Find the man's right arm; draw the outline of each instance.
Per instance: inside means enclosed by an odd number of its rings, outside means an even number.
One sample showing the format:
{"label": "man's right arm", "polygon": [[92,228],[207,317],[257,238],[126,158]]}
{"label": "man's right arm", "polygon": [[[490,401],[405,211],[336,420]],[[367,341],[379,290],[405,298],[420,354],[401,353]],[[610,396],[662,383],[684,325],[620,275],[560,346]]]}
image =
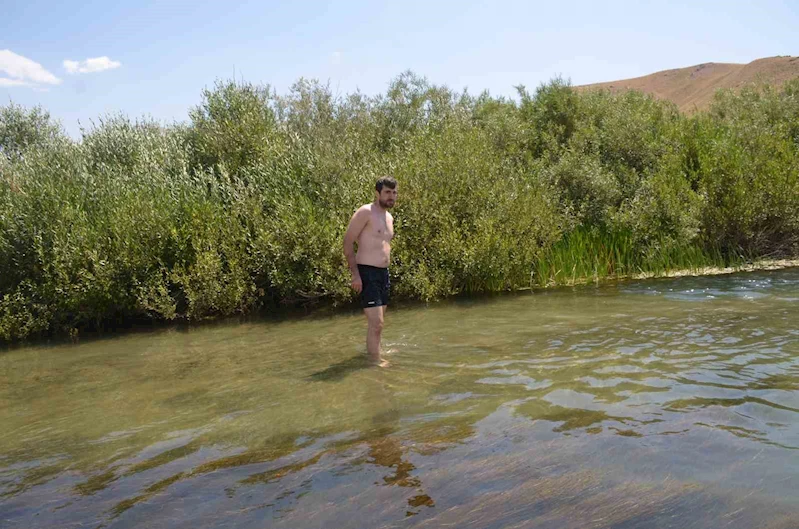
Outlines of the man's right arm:
{"label": "man's right arm", "polygon": [[344,251],[352,276],[352,287],[358,292],[360,292],[362,285],[357,265],[354,244],[363,230],[367,223],[369,218],[369,212],[366,208],[361,208],[354,213],[351,219],[347,230],[344,237]]}

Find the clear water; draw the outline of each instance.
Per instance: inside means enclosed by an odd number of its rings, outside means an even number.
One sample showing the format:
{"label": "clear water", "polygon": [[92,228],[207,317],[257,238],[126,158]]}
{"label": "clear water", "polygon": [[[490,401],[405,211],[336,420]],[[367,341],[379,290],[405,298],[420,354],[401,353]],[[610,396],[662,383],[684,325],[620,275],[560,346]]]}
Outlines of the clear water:
{"label": "clear water", "polygon": [[365,321],[360,313],[134,334],[77,344],[18,349],[0,354],[0,526],[4,528],[59,527],[311,528],[410,527],[636,527],[798,527],[799,515],[799,269],[724,276],[643,281],[388,309],[384,334],[390,368],[369,367],[364,360]]}

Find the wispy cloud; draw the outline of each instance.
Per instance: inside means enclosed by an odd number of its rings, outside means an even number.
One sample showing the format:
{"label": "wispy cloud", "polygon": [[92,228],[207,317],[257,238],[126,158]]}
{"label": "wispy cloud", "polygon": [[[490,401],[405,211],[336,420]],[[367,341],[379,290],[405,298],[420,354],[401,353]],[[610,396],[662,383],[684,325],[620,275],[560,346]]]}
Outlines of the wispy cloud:
{"label": "wispy cloud", "polygon": [[0,76],[0,87],[26,86],[59,85],[62,81],[43,67],[39,63],[6,49],[0,51]]}
{"label": "wispy cloud", "polygon": [[112,60],[106,56],[91,58],[82,61],[64,60],[63,65],[66,70],[69,74],[78,74],[99,72],[117,68],[121,66],[121,62]]}
{"label": "wispy cloud", "polygon": [[336,51],[331,54],[330,60],[332,65],[338,65],[341,63],[342,57],[342,53],[338,51]]}
{"label": "wispy cloud", "polygon": [[24,86],[28,85],[29,83],[18,79],[0,78],[0,87]]}

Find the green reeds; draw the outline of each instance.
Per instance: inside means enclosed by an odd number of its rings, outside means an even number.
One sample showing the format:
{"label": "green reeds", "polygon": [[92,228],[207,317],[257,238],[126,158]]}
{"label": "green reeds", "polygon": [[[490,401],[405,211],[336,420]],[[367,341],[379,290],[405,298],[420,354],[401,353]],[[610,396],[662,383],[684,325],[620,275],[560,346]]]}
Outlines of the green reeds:
{"label": "green reeds", "polygon": [[532,273],[532,285],[541,287],[578,284],[603,280],[647,276],[657,277],[677,272],[684,273],[695,273],[708,269],[732,267],[743,264],[744,259],[737,255],[725,257],[719,249],[714,247],[704,248],[698,243],[678,245],[667,239],[655,244],[650,243],[648,251],[637,250],[633,235],[628,231],[611,231],[580,227],[565,235],[539,258]]}

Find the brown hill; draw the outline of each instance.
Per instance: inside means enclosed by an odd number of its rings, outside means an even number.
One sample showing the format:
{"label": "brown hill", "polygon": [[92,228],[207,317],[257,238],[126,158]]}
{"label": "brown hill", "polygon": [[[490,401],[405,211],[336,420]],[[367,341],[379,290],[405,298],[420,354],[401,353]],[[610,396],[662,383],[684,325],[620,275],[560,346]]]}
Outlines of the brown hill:
{"label": "brown hill", "polygon": [[738,89],[750,83],[763,82],[779,86],[786,81],[799,76],[799,57],[785,56],[757,59],[749,64],[715,63],[706,63],[686,68],[667,70],[636,78],[579,86],[579,90],[599,88],[608,89],[614,92],[626,90],[639,90],[673,102],[684,112],[692,112],[705,109],[709,106],[716,91],[720,89]]}

